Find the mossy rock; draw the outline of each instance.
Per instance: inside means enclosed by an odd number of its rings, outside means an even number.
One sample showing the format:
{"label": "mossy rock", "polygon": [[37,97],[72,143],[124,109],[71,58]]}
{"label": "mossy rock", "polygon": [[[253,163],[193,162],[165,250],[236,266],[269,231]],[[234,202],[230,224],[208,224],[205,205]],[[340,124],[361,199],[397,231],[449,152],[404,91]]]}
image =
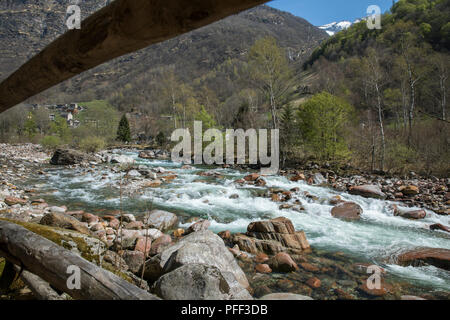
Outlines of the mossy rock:
{"label": "mossy rock", "polygon": [[102,241],[98,239],[79,233],[75,231],[46,226],[38,224],[19,221],[8,219],[0,218],[2,220],[17,224],[32,232],[41,236],[68,250],[69,250],[78,254],[88,261],[98,264],[101,256],[107,249],[107,245]]}
{"label": "mossy rock", "polygon": [[[46,226],[38,224],[12,220],[10,219],[0,218],[0,220],[11,222],[21,226],[32,232],[37,234],[45,238],[66,249],[76,253],[85,259],[97,265],[100,265],[100,260],[107,251],[108,249],[107,244],[98,239],[75,231]],[[102,268],[111,272],[131,283],[135,284],[135,282],[129,274],[120,270],[111,264],[104,261],[102,263]],[[0,261],[0,267],[2,266]]]}

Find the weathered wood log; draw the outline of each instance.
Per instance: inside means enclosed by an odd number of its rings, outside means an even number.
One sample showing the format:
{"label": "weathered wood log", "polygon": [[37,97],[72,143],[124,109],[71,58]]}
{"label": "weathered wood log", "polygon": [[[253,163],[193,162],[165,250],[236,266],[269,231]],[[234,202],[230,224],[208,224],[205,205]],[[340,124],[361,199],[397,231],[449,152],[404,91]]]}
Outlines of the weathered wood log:
{"label": "weathered wood log", "polygon": [[58,300],[64,300],[56,291],[52,289],[49,283],[43,280],[39,277],[25,270],[21,270],[21,268],[17,266],[14,266],[16,273],[20,273],[20,277],[22,280],[33,293],[37,300],[49,300],[53,301]]}
{"label": "weathered wood log", "polygon": [[[27,270],[43,279],[57,289],[68,294],[74,299],[89,300],[153,300],[158,298],[126,281],[110,272],[100,268],[94,264],[89,262],[78,255],[57,245],[50,241],[18,225],[10,222],[0,220],[0,255],[10,262],[22,266]],[[72,273],[68,273],[72,267],[79,268],[80,274],[79,281],[80,284],[79,289],[68,286],[68,281]]]}
{"label": "weathered wood log", "polygon": [[73,30],[69,31],[54,41],[0,84],[0,113],[49,88],[89,69],[115,58],[172,38],[176,36],[193,30],[266,2],[269,0],[161,0],[116,0],[106,7],[93,14],[82,22],[80,30]]}

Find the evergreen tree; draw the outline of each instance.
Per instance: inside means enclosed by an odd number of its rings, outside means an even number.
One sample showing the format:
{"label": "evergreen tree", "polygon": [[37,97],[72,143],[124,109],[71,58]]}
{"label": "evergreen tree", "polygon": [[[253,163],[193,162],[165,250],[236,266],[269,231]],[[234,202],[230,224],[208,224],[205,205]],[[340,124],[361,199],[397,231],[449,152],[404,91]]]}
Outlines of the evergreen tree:
{"label": "evergreen tree", "polygon": [[131,135],[129,123],[127,118],[126,115],[123,115],[119,123],[117,134],[117,140],[122,142],[126,143],[131,141]]}
{"label": "evergreen tree", "polygon": [[284,166],[287,159],[288,159],[295,153],[293,149],[294,149],[297,143],[298,139],[298,132],[296,124],[295,117],[294,107],[290,104],[285,105],[282,111],[280,118],[280,145],[281,149],[282,165]]}

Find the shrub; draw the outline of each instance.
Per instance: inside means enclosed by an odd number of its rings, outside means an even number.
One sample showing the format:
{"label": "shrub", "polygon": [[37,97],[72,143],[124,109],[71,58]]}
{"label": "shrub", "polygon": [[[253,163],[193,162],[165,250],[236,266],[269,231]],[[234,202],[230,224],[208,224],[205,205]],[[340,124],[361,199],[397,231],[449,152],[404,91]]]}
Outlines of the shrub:
{"label": "shrub", "polygon": [[158,145],[159,146],[164,146],[166,142],[166,138],[163,132],[161,130],[156,137],[157,138],[155,138]]}
{"label": "shrub", "polygon": [[84,151],[90,153],[94,153],[105,148],[106,144],[105,140],[103,138],[92,136],[94,137],[88,137],[81,140],[79,144],[79,148]]}
{"label": "shrub", "polygon": [[57,148],[61,145],[63,144],[61,139],[57,136],[45,136],[40,142],[41,145],[45,148],[53,150]]}

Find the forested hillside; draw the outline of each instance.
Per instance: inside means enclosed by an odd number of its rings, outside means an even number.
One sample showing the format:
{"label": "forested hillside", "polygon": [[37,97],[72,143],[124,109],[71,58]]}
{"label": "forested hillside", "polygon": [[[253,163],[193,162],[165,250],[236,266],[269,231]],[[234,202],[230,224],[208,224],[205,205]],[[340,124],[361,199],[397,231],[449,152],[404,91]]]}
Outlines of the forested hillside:
{"label": "forested hillside", "polygon": [[353,152],[353,157],[375,169],[399,168],[432,171],[439,168],[448,174],[450,134],[447,108],[450,58],[450,0],[399,0],[390,12],[382,16],[382,30],[369,30],[364,22],[359,23],[329,39],[316,50],[304,67],[310,72],[314,72],[317,76],[314,86],[314,91],[326,91],[344,98],[356,108],[359,115],[359,129],[355,128],[347,140]]}
{"label": "forested hillside", "polygon": [[176,128],[191,127],[194,120],[203,120],[205,128],[276,128],[281,130],[282,165],[295,166],[311,160],[322,163],[351,164],[362,169],[404,173],[413,171],[429,175],[449,175],[450,127],[447,111],[450,25],[450,0],[400,0],[383,16],[381,30],[369,30],[365,22],[358,23],[330,38],[324,32],[298,17],[264,6],[253,9],[177,38],[118,59],[83,74],[30,100],[35,104],[80,102],[88,109],[76,117],[82,124],[79,129],[65,130],[63,121],[49,122],[44,109],[29,112],[22,106],[1,116],[0,139],[7,141],[42,141],[51,146],[67,143],[74,146],[91,145],[103,146],[114,142],[121,113],[127,113],[133,141],[166,143],[168,135]]}

